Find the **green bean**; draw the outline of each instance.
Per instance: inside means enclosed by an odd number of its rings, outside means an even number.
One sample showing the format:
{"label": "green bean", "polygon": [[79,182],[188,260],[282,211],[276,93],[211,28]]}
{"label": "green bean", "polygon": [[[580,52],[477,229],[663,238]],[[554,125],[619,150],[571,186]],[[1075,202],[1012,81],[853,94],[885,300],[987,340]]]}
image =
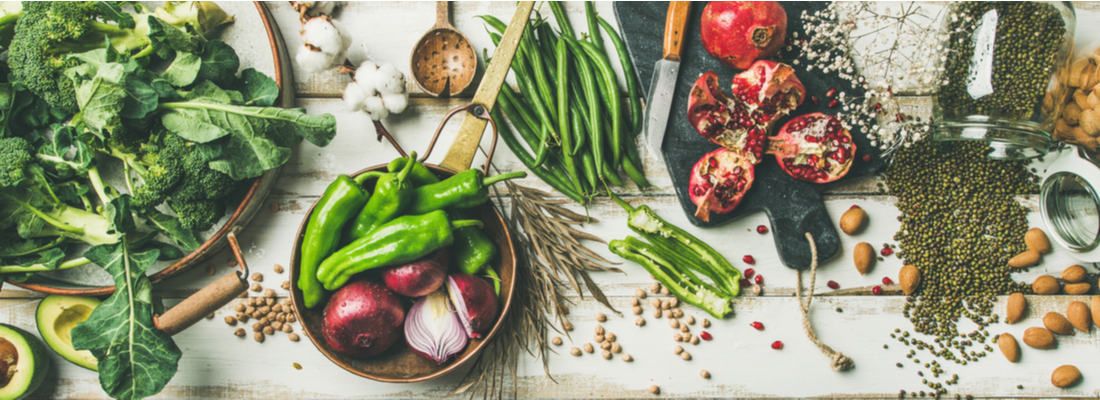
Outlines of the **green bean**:
{"label": "green bean", "polygon": [[543,62],[543,57],[539,55],[538,47],[534,42],[534,32],[530,26],[526,26],[525,34],[521,38],[521,48],[523,48],[523,55],[528,61],[528,66],[532,69],[535,85],[539,98],[542,102],[552,120],[556,119],[557,113],[557,109],[554,102],[555,96],[549,84],[552,80],[547,76],[546,67]]}
{"label": "green bean", "polygon": [[[481,19],[501,34],[507,29],[507,25],[502,21],[494,16],[490,15],[481,15],[473,17]],[[498,40],[493,42],[495,45],[500,41]]]}
{"label": "green bean", "polygon": [[[587,194],[594,195],[599,186],[598,173],[592,152],[590,151],[583,151],[583,148],[579,155],[584,174],[581,180],[584,181],[585,187],[588,189]],[[586,130],[580,119],[572,118],[571,121],[573,130],[584,133]]]}
{"label": "green bean", "polygon": [[[587,126],[587,109],[581,106],[576,97],[570,99],[569,109],[570,111],[570,118],[575,119],[579,118],[583,126]],[[576,155],[584,146],[587,142],[587,135],[585,135],[583,130],[574,130],[572,132],[576,142],[570,153],[572,155]],[[573,88],[572,94],[575,96],[581,94],[579,88]],[[578,85],[570,85],[574,87]]]}
{"label": "green bean", "polygon": [[611,123],[612,127],[610,139],[610,144],[612,152],[612,165],[620,165],[622,157],[621,147],[622,141],[622,105],[621,105],[614,72],[611,67],[604,54],[597,49],[593,44],[582,41],[578,43],[593,61],[600,73],[597,75],[598,81],[602,82],[605,89],[605,99],[608,103],[608,110],[611,115]]}
{"label": "green bean", "polygon": [[566,179],[556,174],[552,171],[539,167],[531,167],[533,161],[531,157],[522,146],[508,127],[501,114],[500,109],[494,109],[491,113],[491,117],[497,126],[498,134],[509,148],[531,172],[548,184],[572,199],[582,204],[587,204],[587,199],[576,192],[572,188],[566,184]]}
{"label": "green bean", "polygon": [[559,74],[557,81],[558,108],[562,111],[558,114],[558,124],[561,143],[563,165],[569,174],[573,176],[578,175],[573,155],[568,152],[573,149],[572,142],[572,137],[570,131],[570,113],[567,112],[568,108],[569,90],[566,84],[568,75],[568,53],[565,41],[559,41],[556,47],[556,68]]}
{"label": "green bean", "polygon": [[[588,100],[589,116],[589,132],[590,142],[589,144],[593,154],[595,167],[598,169],[603,166],[603,142],[600,133],[600,108],[599,99],[592,71],[584,51],[577,40],[563,36],[574,54],[574,58],[578,61],[577,65],[582,87]],[[594,184],[598,184],[597,180]]]}
{"label": "green bean", "polygon": [[[534,106],[536,113],[543,124],[548,126],[551,134],[557,136],[553,117],[551,111],[541,99],[540,91],[535,81],[541,81],[544,87],[547,80],[544,78],[541,79],[537,77],[532,81],[530,72],[527,67],[525,46],[520,46],[514,59],[511,68],[514,73],[518,87],[525,98]],[[502,31],[506,28],[500,20],[490,16],[479,16],[491,26],[498,30]],[[500,37],[490,32],[490,36],[495,45],[499,45]],[[536,54],[535,59],[541,60]]]}
{"label": "green bean", "polygon": [[[541,142],[538,136],[534,134],[532,128],[518,118],[514,103],[506,96],[498,95],[498,102],[505,117],[510,120],[520,135],[531,149],[537,149]],[[554,169],[556,167],[561,170],[563,176],[570,177],[565,181],[572,185],[577,193],[585,193],[578,179],[579,175],[575,167],[567,171],[563,166],[567,163],[565,159],[567,155],[549,151],[547,156],[554,161],[550,169]],[[569,162],[576,165],[576,161],[569,158]]]}
{"label": "green bean", "polygon": [[[536,41],[544,58],[551,59],[556,59],[556,51],[557,39],[554,35],[552,30],[547,23],[543,23],[536,28],[537,37]],[[548,63],[546,67],[552,68],[550,72],[552,76],[557,76],[556,67],[555,63]]]}
{"label": "green bean", "polygon": [[600,29],[597,20],[594,1],[585,1],[585,9],[589,32],[589,40],[600,52],[604,52],[604,45],[600,33]]}
{"label": "green bean", "polygon": [[518,117],[528,126],[537,126],[536,119],[529,107],[520,99],[517,96],[511,87],[507,85],[503,85],[499,96],[502,95],[511,103],[518,113]]}
{"label": "green bean", "polygon": [[575,38],[575,34],[572,26],[568,18],[568,14],[563,7],[562,2],[554,1],[547,2],[548,3],[561,31],[563,36],[571,38]]}
{"label": "green bean", "polygon": [[635,137],[629,137],[624,143],[624,149],[626,154],[623,160],[622,166],[624,170],[632,180],[636,183],[639,188],[645,188],[653,186],[646,178],[642,169],[642,163],[637,152],[637,146],[634,140]]}
{"label": "green bean", "polygon": [[636,135],[642,129],[643,123],[643,114],[639,84],[633,62],[623,41],[618,33],[614,30],[610,24],[601,17],[598,18],[600,24],[607,33],[610,40],[614,46],[621,64],[627,85],[631,117],[631,119],[627,129],[632,135]]}
{"label": "green bean", "polygon": [[621,187],[625,185],[618,175],[617,169],[610,164],[609,164],[607,159],[604,159],[603,169],[605,172],[603,176],[612,186],[617,186]]}

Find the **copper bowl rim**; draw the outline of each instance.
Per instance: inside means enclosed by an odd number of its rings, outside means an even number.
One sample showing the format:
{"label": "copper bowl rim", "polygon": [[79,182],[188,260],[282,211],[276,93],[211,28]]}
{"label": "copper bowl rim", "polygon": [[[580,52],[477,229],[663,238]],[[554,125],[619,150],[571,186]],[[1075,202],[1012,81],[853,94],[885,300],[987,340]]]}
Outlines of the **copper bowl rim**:
{"label": "copper bowl rim", "polygon": [[[235,227],[248,205],[252,202],[265,178],[275,179],[275,174],[270,174],[271,171],[279,171],[274,169],[253,180],[249,190],[224,225],[199,247],[167,268],[149,276],[150,281],[154,283],[173,276],[187,270],[211,256],[226,244],[219,242]],[[29,282],[18,282],[8,278],[5,282],[25,289],[48,294],[78,296],[100,296],[113,294],[115,286],[110,286],[83,288],[64,288]],[[263,23],[270,43],[274,62],[275,74],[274,80],[283,91],[282,71],[274,24],[269,20],[270,16],[263,7],[262,2],[254,1]],[[242,221],[241,230],[250,222],[252,215]],[[281,94],[279,99],[281,107],[284,98]],[[256,200],[263,201],[267,194]]]}
{"label": "copper bowl rim", "polygon": [[[427,375],[411,378],[391,378],[373,375],[352,367],[340,359],[340,355],[331,352],[321,344],[325,339],[321,336],[315,337],[312,329],[308,329],[299,306],[301,302],[301,291],[297,286],[299,267],[299,250],[306,226],[320,196],[309,208],[305,214],[294,239],[289,269],[290,290],[293,310],[297,319],[302,323],[301,329],[319,351],[329,360],[340,367],[358,376],[382,382],[393,383],[410,383],[428,381],[450,373],[478,355],[483,349],[496,335],[510,310],[515,288],[515,272],[517,265],[514,245],[509,228],[499,210],[491,204],[493,200],[487,200],[502,228],[501,233],[508,246],[500,250],[510,252],[512,263],[500,265],[501,270],[512,269],[512,277],[502,288],[502,293],[507,293],[501,311],[489,333],[475,343],[471,342],[473,351],[467,350],[464,356],[451,361],[443,368]],[[388,164],[380,164],[349,174],[353,177],[371,171],[386,171]],[[442,172],[454,175],[455,172],[433,164],[423,164],[434,172]]]}

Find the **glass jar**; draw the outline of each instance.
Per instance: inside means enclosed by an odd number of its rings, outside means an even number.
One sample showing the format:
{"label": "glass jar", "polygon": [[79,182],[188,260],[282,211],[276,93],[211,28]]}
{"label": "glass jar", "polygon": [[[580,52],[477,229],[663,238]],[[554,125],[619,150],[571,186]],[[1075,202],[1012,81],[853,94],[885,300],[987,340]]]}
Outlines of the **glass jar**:
{"label": "glass jar", "polygon": [[1052,150],[1055,144],[1052,135],[1055,121],[1065,103],[1064,99],[1051,99],[1052,108],[1043,107],[1044,96],[1053,91],[1067,66],[1072,52],[1076,22],[1073,7],[1069,2],[959,2],[950,5],[944,23],[944,39],[939,71],[939,85],[933,96],[932,137],[937,140],[979,140],[988,142],[993,149],[989,156],[998,159],[1024,159],[1040,156]]}
{"label": "glass jar", "polygon": [[1042,215],[1051,237],[1076,258],[1089,262],[1100,262],[1100,160],[1090,156],[1082,147],[1071,145],[1062,146],[1059,156],[1043,171],[1045,175],[1040,191],[1040,206]]}

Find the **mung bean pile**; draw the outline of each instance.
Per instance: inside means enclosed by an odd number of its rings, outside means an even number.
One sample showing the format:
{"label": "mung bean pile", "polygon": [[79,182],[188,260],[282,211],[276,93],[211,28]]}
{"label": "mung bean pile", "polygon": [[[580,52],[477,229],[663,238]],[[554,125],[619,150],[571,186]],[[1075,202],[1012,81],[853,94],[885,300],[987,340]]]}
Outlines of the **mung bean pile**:
{"label": "mung bean pile", "polygon": [[[1028,227],[1025,208],[1017,200],[1018,195],[1037,193],[1037,184],[1022,162],[996,161],[985,157],[989,147],[983,143],[923,141],[899,152],[886,172],[887,183],[891,193],[897,197],[901,226],[895,238],[899,243],[900,257],[920,270],[921,286],[906,302],[903,313],[913,324],[913,331],[933,340],[928,342],[900,328],[890,335],[904,344],[916,347],[906,356],[931,374],[922,381],[934,394],[945,393],[944,384],[957,384],[957,375],[946,375],[936,358],[965,365],[993,353],[987,342],[992,338],[985,327],[1000,320],[993,310],[996,295],[1029,291],[1029,285],[1013,281],[1009,275],[1015,270],[1008,266],[1008,259],[1026,249],[1023,238]],[[957,323],[965,319],[972,321],[978,328],[966,333],[961,332]],[[920,359],[926,349],[931,354],[923,364]],[[932,382],[943,374],[943,382]]]}

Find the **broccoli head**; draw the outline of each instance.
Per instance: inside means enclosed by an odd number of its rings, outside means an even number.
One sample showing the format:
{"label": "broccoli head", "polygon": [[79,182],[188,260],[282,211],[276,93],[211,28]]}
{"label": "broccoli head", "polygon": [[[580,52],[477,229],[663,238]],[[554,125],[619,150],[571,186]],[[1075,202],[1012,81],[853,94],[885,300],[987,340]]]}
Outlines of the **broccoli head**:
{"label": "broccoli head", "polygon": [[143,182],[141,186],[136,187],[132,194],[133,198],[131,204],[136,208],[141,209],[152,208],[166,201],[172,193],[174,193],[186,175],[183,160],[186,155],[186,141],[173,135],[167,135],[161,143],[144,148],[139,161],[134,166]]}
{"label": "broccoli head", "polygon": [[152,143],[142,147],[142,151],[134,163],[134,168],[143,181],[142,185],[135,188],[131,204],[137,209],[148,209],[167,202],[185,224],[189,229],[206,230],[224,215],[226,204],[225,200],[236,188],[237,182],[228,175],[210,168],[207,161],[200,151],[194,148],[194,144],[170,133],[162,132],[154,136]]}
{"label": "broccoli head", "polygon": [[171,199],[168,202],[169,206],[175,211],[182,226],[188,229],[199,231],[204,231],[209,229],[224,216],[227,203],[223,200],[175,201]]}
{"label": "broccoli head", "polygon": [[32,146],[24,139],[20,137],[12,137],[8,138],[0,139],[0,187],[10,187],[18,185],[27,178],[27,167],[34,159]]}

